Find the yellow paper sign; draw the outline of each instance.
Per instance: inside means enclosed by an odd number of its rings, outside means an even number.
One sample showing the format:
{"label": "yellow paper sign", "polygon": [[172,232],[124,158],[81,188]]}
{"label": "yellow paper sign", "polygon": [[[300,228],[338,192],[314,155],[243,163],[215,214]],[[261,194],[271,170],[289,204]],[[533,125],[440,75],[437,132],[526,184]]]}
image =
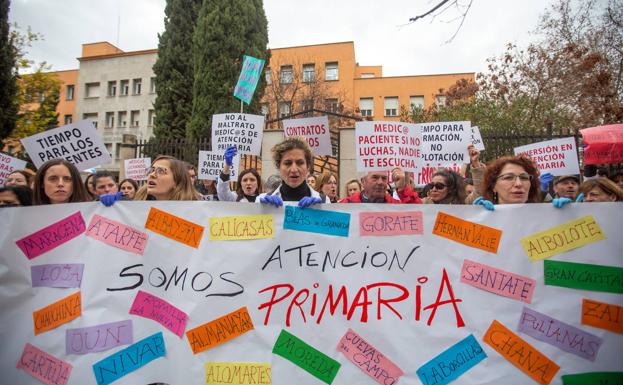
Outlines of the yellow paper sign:
{"label": "yellow paper sign", "polygon": [[272,215],[256,215],[252,216],[238,216],[216,217],[210,218],[210,240],[242,240],[268,238],[274,238],[274,232],[273,219]]}
{"label": "yellow paper sign", "polygon": [[521,239],[521,243],[528,256],[531,261],[535,261],[545,259],[555,255],[599,241],[606,239],[605,235],[593,217],[589,215],[575,220],[532,235]]}
{"label": "yellow paper sign", "polygon": [[207,362],[205,366],[206,370],[206,379],[205,384],[208,385],[233,384],[231,385],[271,384],[271,365],[267,363],[219,362]]}

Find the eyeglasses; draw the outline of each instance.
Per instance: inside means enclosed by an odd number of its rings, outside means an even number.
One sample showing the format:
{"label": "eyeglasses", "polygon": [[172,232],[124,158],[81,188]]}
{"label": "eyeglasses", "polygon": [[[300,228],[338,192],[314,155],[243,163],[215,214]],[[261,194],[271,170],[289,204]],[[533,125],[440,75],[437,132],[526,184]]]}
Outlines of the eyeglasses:
{"label": "eyeglasses", "polygon": [[448,186],[444,184],[439,182],[435,182],[437,183],[430,183],[428,184],[429,188],[430,189],[432,190],[433,188],[437,190],[442,190],[446,188]]}
{"label": "eyeglasses", "polygon": [[519,178],[520,182],[523,183],[529,183],[532,179],[532,175],[525,173],[520,174],[506,173],[508,174],[504,174],[497,177],[497,180],[501,180],[502,182],[509,183],[514,183],[517,178]]}
{"label": "eyeglasses", "polygon": [[168,170],[166,168],[160,167],[150,167],[146,169],[146,175],[150,175],[155,172],[157,177],[163,176],[168,174]]}

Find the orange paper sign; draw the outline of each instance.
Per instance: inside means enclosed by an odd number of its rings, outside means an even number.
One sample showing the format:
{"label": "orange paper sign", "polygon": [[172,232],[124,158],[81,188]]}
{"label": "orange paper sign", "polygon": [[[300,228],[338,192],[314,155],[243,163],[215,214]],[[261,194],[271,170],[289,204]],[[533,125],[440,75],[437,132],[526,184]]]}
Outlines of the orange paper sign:
{"label": "orange paper sign", "polygon": [[555,363],[521,338],[496,320],[493,321],[482,340],[488,344],[505,358],[524,372],[533,379],[540,384],[545,385],[549,384],[560,367]]}
{"label": "orange paper sign", "polygon": [[75,293],[34,312],[33,311],[34,334],[37,335],[49,330],[53,329],[78,317],[81,315],[81,296],[80,291]]}
{"label": "orange paper sign", "polygon": [[145,228],[153,231],[164,236],[185,244],[194,248],[198,248],[200,242],[204,231],[204,227],[188,221],[169,213],[152,207],[149,213],[145,224]]}
{"label": "orange paper sign", "polygon": [[581,323],[587,325],[611,331],[617,333],[623,333],[623,307],[618,305],[605,303],[587,299],[583,299],[582,306],[582,318]]}
{"label": "orange paper sign", "polygon": [[439,236],[449,239],[468,246],[478,248],[493,253],[497,253],[498,246],[502,235],[502,231],[497,229],[481,225],[458,218],[442,212],[438,212],[432,233]]}
{"label": "orange paper sign", "polygon": [[210,349],[254,329],[253,323],[246,307],[242,308],[186,332],[187,337],[194,354]]}

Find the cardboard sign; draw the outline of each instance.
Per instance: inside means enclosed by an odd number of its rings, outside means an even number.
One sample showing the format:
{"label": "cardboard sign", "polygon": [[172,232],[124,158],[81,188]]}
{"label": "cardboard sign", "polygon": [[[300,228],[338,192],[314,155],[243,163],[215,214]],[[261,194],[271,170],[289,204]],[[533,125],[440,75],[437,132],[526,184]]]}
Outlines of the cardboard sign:
{"label": "cardboard sign", "polygon": [[545,260],[544,263],[544,284],[583,290],[598,291],[616,293],[623,293],[623,268],[619,267],[590,264]]}
{"label": "cardboard sign", "polygon": [[534,279],[526,277],[499,269],[467,259],[465,258],[461,272],[461,282],[480,289],[494,293],[499,295],[528,303],[531,303],[532,298],[536,284]]}
{"label": "cardboard sign", "polygon": [[264,60],[255,58],[250,56],[244,55],[243,66],[238,81],[234,90],[234,96],[247,104],[250,104],[252,98],[263,69],[265,61]]}
{"label": "cardboard sign", "polygon": [[350,224],[350,214],[326,210],[320,210],[308,208],[301,208],[297,206],[286,205],[283,229],[285,229],[346,237],[348,237]]}
{"label": "cardboard sign", "polygon": [[41,255],[69,241],[85,232],[86,226],[83,217],[79,211],[71,215],[36,232],[23,238],[19,239],[16,243],[28,259],[32,259]]}
{"label": "cardboard sign", "polygon": [[205,365],[205,385],[219,385],[223,384],[242,385],[249,385],[261,384],[271,385],[271,363],[265,363],[228,362],[207,362]]}
{"label": "cardboard sign", "polygon": [[30,136],[20,140],[36,167],[39,168],[44,162],[54,159],[64,159],[73,164],[80,170],[83,170],[100,165],[110,163],[112,159],[92,122],[88,120],[84,120]]}
{"label": "cardboard sign", "polygon": [[197,327],[186,332],[188,341],[194,354],[207,350],[224,343],[245,333],[254,329],[253,323],[246,307],[243,307],[231,313],[225,315],[217,319]]}
{"label": "cardboard sign", "polygon": [[579,130],[583,138],[584,146],[584,164],[606,164],[623,162],[623,124],[614,124],[612,125],[600,126]]}
{"label": "cardboard sign", "polygon": [[359,217],[359,232],[360,236],[384,236],[407,235],[422,235],[424,230],[423,225],[422,212],[417,211],[401,211],[399,212],[362,212]]}
{"label": "cardboard sign", "polygon": [[140,316],[156,321],[182,339],[188,319],[188,315],[184,312],[166,301],[143,291],[139,290],[131,307],[129,314]]}
{"label": "cardboard sign", "polygon": [[523,155],[528,157],[534,161],[541,173],[550,173],[554,175],[565,175],[580,174],[575,138],[569,137],[525,145],[514,148],[515,155]]}
{"label": "cardboard sign", "polygon": [[80,290],[77,292],[38,310],[34,311],[32,315],[34,327],[34,334],[37,335],[55,328],[65,323],[69,322],[82,315],[81,296]]}
{"label": "cardboard sign", "polygon": [[471,222],[465,221],[459,218],[440,212],[437,215],[434,227],[432,233],[439,236],[443,237],[468,246],[477,248],[494,253],[497,253],[500,240],[502,235],[502,231],[497,229]]}
{"label": "cardboard sign", "polygon": [[416,172],[420,164],[420,151],[421,139],[419,125],[401,122],[369,121],[355,123],[357,172],[372,171],[387,171],[399,166],[405,171]]}
{"label": "cardboard sign", "polygon": [[196,248],[198,248],[204,231],[204,227],[183,219],[174,215],[152,207],[148,215],[145,225],[145,228],[153,231],[159,234],[189,246]]}
{"label": "cardboard sign", "polygon": [[[217,152],[213,151],[199,151],[198,166],[198,179],[203,180],[217,180],[219,177],[225,165],[224,151]],[[240,155],[238,154],[232,160],[232,166],[230,166],[230,180],[235,181],[238,177],[238,170],[240,162]]]}
{"label": "cardboard sign", "polygon": [[26,343],[23,351],[16,367],[23,370],[35,378],[47,385],[66,385],[71,374],[72,369],[72,365],[35,347],[29,343]]}
{"label": "cardboard sign", "polygon": [[[477,150],[483,152],[485,149],[484,143],[478,126],[472,126],[471,129],[471,142]],[[465,162],[468,163],[470,162]]]}
{"label": "cardboard sign", "polygon": [[110,245],[139,255],[143,254],[146,244],[149,235],[119,222],[111,220],[96,214],[92,218],[87,230],[86,235]]}
{"label": "cardboard sign", "polygon": [[11,173],[16,170],[26,169],[26,161],[16,158],[10,156],[6,154],[0,152],[0,186],[4,186],[6,180]]}
{"label": "cardboard sign", "polygon": [[32,287],[45,287],[68,288],[79,288],[81,284],[83,274],[84,264],[48,264],[46,265],[39,265],[31,266],[31,277]]}
{"label": "cardboard sign", "polygon": [[472,333],[470,335],[449,348],[425,364],[417,370],[417,374],[424,385],[445,385],[456,379],[483,360],[488,357]]}
{"label": "cardboard sign", "polygon": [[66,354],[84,354],[108,350],[117,346],[131,344],[133,340],[133,327],[131,319],[122,321],[114,322],[81,328],[66,329]]}
{"label": "cardboard sign", "polygon": [[328,116],[321,116],[319,117],[314,117],[298,119],[288,119],[282,121],[284,133],[284,137],[302,137],[306,139],[315,156],[321,156],[325,155],[330,156],[334,155],[331,143],[331,136]]}
{"label": "cardboard sign", "polygon": [[238,154],[261,155],[261,147],[263,135],[264,119],[264,115],[257,115],[233,113],[217,114],[212,116],[212,150],[217,153],[223,153],[229,146],[237,146]]}
{"label": "cardboard sign", "polygon": [[582,324],[611,331],[611,332],[623,334],[623,306],[596,301],[588,299],[583,299],[582,304]]}
{"label": "cardboard sign", "polygon": [[246,240],[251,239],[274,238],[273,215],[256,215],[254,216],[242,216],[210,217],[210,240]]}
{"label": "cardboard sign", "polygon": [[469,154],[467,148],[469,144],[472,144],[471,133],[471,122],[467,121],[459,121],[455,122],[447,122],[425,123],[420,124],[422,139],[422,144],[421,148],[422,156],[422,167],[430,166],[435,168],[444,167],[460,167],[462,164],[470,162]]}
{"label": "cardboard sign", "polygon": [[127,159],[124,161],[125,173],[125,178],[133,179],[137,181],[142,180],[147,180],[147,170],[151,165],[151,157],[141,158]]}

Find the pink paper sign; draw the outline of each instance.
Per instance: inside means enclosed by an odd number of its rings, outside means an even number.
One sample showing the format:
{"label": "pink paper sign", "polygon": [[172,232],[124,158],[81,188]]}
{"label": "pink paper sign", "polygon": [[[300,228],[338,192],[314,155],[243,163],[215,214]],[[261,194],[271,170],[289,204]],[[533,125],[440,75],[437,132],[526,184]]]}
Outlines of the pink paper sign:
{"label": "pink paper sign", "polygon": [[108,219],[99,215],[95,214],[89,224],[86,235],[94,238],[112,246],[137,254],[142,255],[146,246],[146,242],[149,235],[119,222]]}
{"label": "pink paper sign", "polygon": [[[380,384],[395,384],[404,373],[400,368],[355,332],[350,327],[338,344],[336,349],[343,354],[354,364]],[[375,362],[370,366],[369,362]]]}
{"label": "pink paper sign", "polygon": [[181,310],[172,305],[166,301],[150,294],[139,290],[133,303],[129,313],[151,319],[159,323],[172,332],[182,338],[185,330],[186,324],[188,320],[188,315]]}
{"label": "pink paper sign", "polygon": [[506,297],[528,303],[530,303],[536,283],[534,279],[522,276],[514,273],[508,272],[486,265],[466,259],[465,258],[461,273],[461,282],[483,290],[488,291]]}
{"label": "pink paper sign", "polygon": [[423,229],[422,212],[412,211],[414,212],[362,212],[359,216],[359,228],[361,236],[382,236],[405,235],[414,235],[423,234]]}
{"label": "pink paper sign", "polygon": [[85,232],[86,228],[84,220],[80,212],[76,212],[68,217],[59,221],[19,240],[15,242],[29,260],[41,255],[50,250],[55,248]]}
{"label": "pink paper sign", "polygon": [[28,343],[26,344],[16,367],[23,370],[32,376],[44,383],[50,385],[63,385],[67,384],[69,378],[72,370],[72,365],[49,354]]}

